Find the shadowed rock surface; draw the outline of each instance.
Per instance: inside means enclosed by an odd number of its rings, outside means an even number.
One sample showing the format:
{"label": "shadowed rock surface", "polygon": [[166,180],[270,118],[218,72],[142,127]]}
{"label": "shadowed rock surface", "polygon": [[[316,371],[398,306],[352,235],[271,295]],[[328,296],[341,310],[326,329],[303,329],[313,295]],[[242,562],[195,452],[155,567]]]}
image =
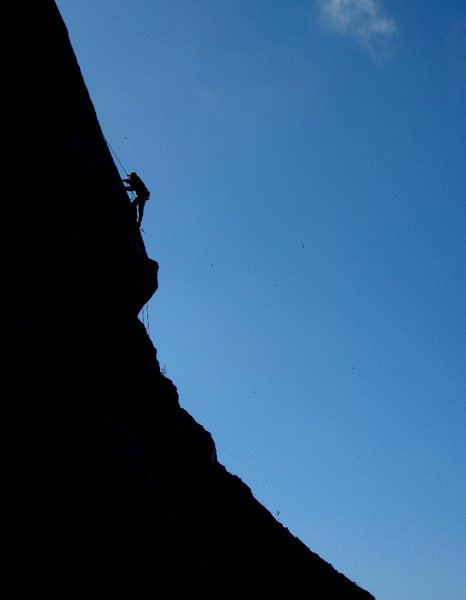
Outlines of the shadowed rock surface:
{"label": "shadowed rock surface", "polygon": [[20,225],[13,256],[14,334],[7,376],[15,383],[8,402],[13,407],[7,428],[14,483],[8,487],[12,505],[9,516],[13,532],[9,553],[15,584],[15,597],[80,598],[166,598],[189,594],[219,598],[233,596],[265,598],[269,595],[320,600],[368,600],[373,597],[330,566],[281,525],[253,496],[248,486],[218,463],[212,436],[180,406],[175,385],[161,373],[156,351],[137,313],[157,289],[157,263],[148,257],[117,170],[108,149],[59,12],[52,0],[30,2],[18,16],[22,47],[17,66],[23,82],[14,117],[27,138],[15,218]]}

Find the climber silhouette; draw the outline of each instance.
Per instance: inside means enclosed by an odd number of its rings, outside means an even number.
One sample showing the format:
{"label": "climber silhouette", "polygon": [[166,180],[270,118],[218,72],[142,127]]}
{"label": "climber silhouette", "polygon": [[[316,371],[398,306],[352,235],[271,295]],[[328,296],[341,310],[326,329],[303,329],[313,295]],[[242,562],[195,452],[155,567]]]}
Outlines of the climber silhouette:
{"label": "climber silhouette", "polygon": [[145,203],[149,199],[150,193],[149,191],[141,179],[135,172],[131,172],[127,179],[123,179],[122,181],[127,184],[124,188],[128,191],[133,191],[137,194],[131,204],[137,212],[137,223],[139,227],[141,226],[144,210]]}

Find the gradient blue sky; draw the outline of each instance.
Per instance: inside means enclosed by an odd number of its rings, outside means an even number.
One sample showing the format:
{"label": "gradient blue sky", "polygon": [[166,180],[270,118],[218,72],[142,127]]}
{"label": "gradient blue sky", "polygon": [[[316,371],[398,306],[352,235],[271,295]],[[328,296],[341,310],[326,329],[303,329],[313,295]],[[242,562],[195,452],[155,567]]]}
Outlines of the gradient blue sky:
{"label": "gradient blue sky", "polygon": [[152,191],[142,226],[147,252],[160,263],[159,288],[143,315],[161,362],[178,388],[181,405],[213,434],[220,462],[249,485],[255,495],[291,532],[322,557],[381,600],[462,600],[466,598],[466,210],[466,5],[464,0],[425,1],[387,0],[57,0],[104,133],[126,170],[138,172]]}

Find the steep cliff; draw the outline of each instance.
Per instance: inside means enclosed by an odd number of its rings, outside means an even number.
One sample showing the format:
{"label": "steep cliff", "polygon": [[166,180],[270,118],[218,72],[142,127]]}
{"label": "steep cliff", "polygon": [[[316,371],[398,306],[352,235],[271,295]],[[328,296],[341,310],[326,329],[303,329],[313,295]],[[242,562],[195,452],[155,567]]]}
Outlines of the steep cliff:
{"label": "steep cliff", "polygon": [[8,420],[10,457],[15,482],[10,486],[12,531],[9,553],[17,597],[42,593],[49,598],[120,598],[173,597],[189,593],[210,597],[283,595],[321,600],[373,598],[303,545],[254,498],[249,488],[217,461],[212,436],[180,406],[175,384],[161,373],[155,350],[137,313],[157,289],[157,263],[148,257],[119,175],[106,144],[60,14],[52,0],[41,0],[28,4],[19,18],[22,49],[17,68],[23,82],[15,116],[24,135],[19,198],[13,198],[18,239],[13,252],[14,330],[10,364],[12,417]]}

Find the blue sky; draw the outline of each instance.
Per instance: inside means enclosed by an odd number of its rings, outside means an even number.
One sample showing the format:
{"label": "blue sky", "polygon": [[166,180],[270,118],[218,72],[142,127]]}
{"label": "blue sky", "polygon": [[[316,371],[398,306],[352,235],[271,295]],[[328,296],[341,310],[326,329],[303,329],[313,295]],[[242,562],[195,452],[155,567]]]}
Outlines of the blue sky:
{"label": "blue sky", "polygon": [[160,263],[159,289],[142,314],[163,366],[178,388],[181,403],[215,438],[220,462],[249,485],[257,499],[310,548],[381,600],[463,600],[466,588],[466,242],[466,6],[464,1],[294,0],[58,0],[105,136],[126,170],[138,172],[152,192],[142,223],[147,252]]}

